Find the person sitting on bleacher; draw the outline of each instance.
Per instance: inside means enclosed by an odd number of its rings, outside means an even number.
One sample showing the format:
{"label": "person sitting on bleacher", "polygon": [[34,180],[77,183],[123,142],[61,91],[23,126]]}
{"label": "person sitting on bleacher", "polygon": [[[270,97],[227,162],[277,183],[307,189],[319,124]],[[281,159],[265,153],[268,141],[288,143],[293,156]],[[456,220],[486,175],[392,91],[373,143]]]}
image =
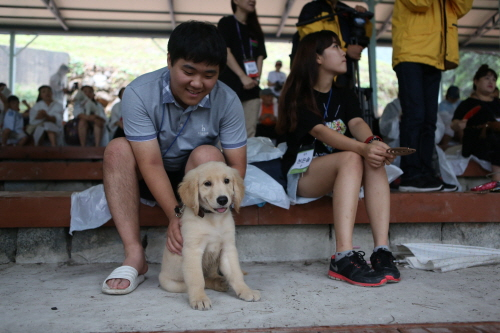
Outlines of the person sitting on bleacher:
{"label": "person sitting on bleacher", "polygon": [[233,90],[218,80],[219,74],[227,64],[227,47],[223,37],[214,25],[195,21],[188,21],[177,26],[171,34],[168,43],[167,67],[138,77],[126,89],[123,96],[122,113],[126,138],[117,138],[111,141],[106,148],[103,161],[103,177],[104,189],[111,215],[123,242],[126,256],[122,266],[114,270],[103,283],[102,292],[108,294],[128,294],[142,282],[148,269],[144,249],[141,243],[139,219],[139,198],[157,202],[165,214],[165,224],[168,217],[167,250],[182,256],[182,239],[179,214],[174,211],[177,205],[176,190],[185,173],[203,163],[210,161],[227,162],[228,166],[235,168],[244,179],[247,165],[247,138],[242,104]]}
{"label": "person sitting on bleacher", "polygon": [[461,102],[460,97],[460,91],[458,87],[451,85],[447,90],[445,97],[445,99],[440,102],[438,106],[438,118],[442,118],[441,119],[444,125],[444,133],[439,145],[444,151],[451,146],[459,144],[458,140],[454,136],[454,132],[451,126],[452,119],[455,111],[458,106]]}
{"label": "person sitting on bleacher", "polygon": [[82,87],[80,91],[75,96],[74,119],[78,118],[78,133],[80,145],[83,147],[87,145],[87,137],[89,133],[93,133],[94,139],[94,145],[99,148],[103,135],[104,127],[106,123],[106,117],[103,106],[94,99],[95,95],[93,87],[87,85]]}
{"label": "person sitting on bleacher", "polygon": [[493,94],[496,87],[496,83],[498,76],[496,72],[484,63],[477,71],[473,79],[473,95],[461,103],[457,108],[454,115],[452,123],[452,127],[458,135],[462,137],[462,156],[467,157],[473,155],[480,159],[491,162],[493,174],[492,180],[496,181],[500,181],[500,101]]}
{"label": "person sitting on bleacher", "polygon": [[269,137],[276,145],[277,134],[275,130],[278,112],[278,102],[275,98],[272,90],[267,88],[260,91],[260,96],[261,100],[259,116],[256,131],[256,136]]}
{"label": "person sitting on bleacher", "polygon": [[125,87],[122,87],[119,91],[118,96],[120,100],[113,105],[107,127],[109,131],[109,135],[110,139],[120,137],[124,137],[125,135],[123,128],[123,122],[121,108],[122,100],[121,102],[122,97]]}
{"label": "person sitting on bleacher", "polygon": [[41,139],[46,135],[50,141],[50,145],[54,147],[58,145],[58,141],[61,136],[62,128],[62,119],[64,110],[63,105],[53,99],[51,86],[44,85],[38,88],[39,94],[36,104],[30,109],[30,119],[29,124],[26,128],[27,134],[32,135],[36,146],[42,142]]}
{"label": "person sitting on bleacher", "polygon": [[6,106],[7,110],[4,119],[2,129],[2,139],[1,141],[2,145],[15,145],[22,146],[27,143],[28,137],[24,131],[24,123],[23,116],[19,112],[19,97],[12,95],[8,97]]}

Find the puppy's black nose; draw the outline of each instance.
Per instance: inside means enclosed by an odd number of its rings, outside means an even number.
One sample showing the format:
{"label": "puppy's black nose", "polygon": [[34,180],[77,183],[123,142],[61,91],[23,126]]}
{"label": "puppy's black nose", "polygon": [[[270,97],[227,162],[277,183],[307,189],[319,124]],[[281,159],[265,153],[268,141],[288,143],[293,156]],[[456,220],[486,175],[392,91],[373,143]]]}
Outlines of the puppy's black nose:
{"label": "puppy's black nose", "polygon": [[220,196],[217,198],[217,202],[218,204],[223,206],[223,205],[227,204],[228,200],[228,197],[226,196]]}

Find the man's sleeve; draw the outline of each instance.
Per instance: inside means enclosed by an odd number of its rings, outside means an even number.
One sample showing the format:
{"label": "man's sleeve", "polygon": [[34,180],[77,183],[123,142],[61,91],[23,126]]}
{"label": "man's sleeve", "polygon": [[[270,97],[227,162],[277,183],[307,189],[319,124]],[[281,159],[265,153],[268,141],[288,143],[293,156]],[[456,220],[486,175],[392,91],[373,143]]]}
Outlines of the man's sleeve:
{"label": "man's sleeve", "polygon": [[157,138],[157,133],[152,120],[148,113],[143,101],[133,88],[129,86],[124,92],[122,102],[122,116],[124,124],[124,130],[127,140],[132,141],[148,141]]}
{"label": "man's sleeve", "polygon": [[239,99],[235,95],[227,105],[224,116],[221,120],[220,131],[220,141],[223,149],[233,149],[240,148],[246,145],[247,137],[243,108]]}

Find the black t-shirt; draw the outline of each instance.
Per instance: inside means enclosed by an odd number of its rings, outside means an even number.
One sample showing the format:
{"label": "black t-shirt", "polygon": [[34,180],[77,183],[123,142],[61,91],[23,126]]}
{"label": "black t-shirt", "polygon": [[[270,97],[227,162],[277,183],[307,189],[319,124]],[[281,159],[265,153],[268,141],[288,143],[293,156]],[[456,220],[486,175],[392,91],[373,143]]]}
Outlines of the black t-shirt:
{"label": "black t-shirt", "polygon": [[[265,60],[267,56],[263,37],[257,38],[254,36],[250,37],[248,26],[237,21],[233,15],[221,18],[218,24],[218,28],[223,36],[228,47],[241,68],[245,73],[245,69],[243,61],[251,57],[256,61],[258,56],[263,56]],[[237,75],[227,66],[220,75],[219,79],[233,89],[238,95],[242,102],[252,99],[259,98],[260,89],[258,86],[249,90],[243,89],[243,85]]]}
{"label": "black t-shirt", "polygon": [[500,100],[496,99],[492,101],[483,101],[478,99],[472,98],[468,98],[460,103],[456,110],[454,114],[453,119],[463,119],[468,112],[478,107],[480,107],[478,111],[473,116],[469,118],[468,122],[468,126],[474,126],[483,124],[489,121],[493,121],[496,119],[500,119]]}
{"label": "black t-shirt", "polygon": [[493,164],[497,165],[500,161],[500,136],[498,132],[490,131],[485,131],[481,128],[475,127],[484,124],[489,121],[500,121],[500,101],[497,99],[488,102],[473,98],[469,98],[461,102],[455,111],[453,119],[462,119],[467,118],[467,124],[464,130],[462,149],[462,156],[467,157],[472,154],[481,159],[489,161]]}
{"label": "black t-shirt", "polygon": [[[358,98],[351,89],[343,88],[333,87],[329,105],[328,103],[330,93],[322,93],[315,91],[316,103],[321,115],[317,114],[310,109],[300,109],[298,113],[298,122],[297,127],[294,132],[287,133],[286,140],[288,148],[283,158],[283,172],[287,173],[290,168],[294,163],[301,146],[309,145],[314,143],[314,156],[320,156],[341,151],[314,138],[309,132],[318,124],[322,124],[348,137],[353,137],[347,125],[351,119],[363,116],[360,108]],[[325,106],[329,106],[325,113]]]}

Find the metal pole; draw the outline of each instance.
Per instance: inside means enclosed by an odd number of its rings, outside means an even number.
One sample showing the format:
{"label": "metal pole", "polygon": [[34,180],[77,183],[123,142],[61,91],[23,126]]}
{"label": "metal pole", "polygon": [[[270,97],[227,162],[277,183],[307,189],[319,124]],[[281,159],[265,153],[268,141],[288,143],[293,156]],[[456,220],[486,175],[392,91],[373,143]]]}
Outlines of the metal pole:
{"label": "metal pole", "polygon": [[[372,19],[372,26],[373,24],[372,34],[368,48],[368,56],[369,70],[370,86],[372,89],[372,102],[374,114],[373,116],[377,116],[378,114],[377,84],[376,61],[376,36],[377,32],[376,25],[375,15]],[[368,10],[375,14],[375,2],[374,0],[368,0]]]}
{"label": "metal pole", "polygon": [[15,32],[11,31],[10,35],[9,62],[9,88],[13,95],[15,92],[15,82],[16,64],[15,43]]}

